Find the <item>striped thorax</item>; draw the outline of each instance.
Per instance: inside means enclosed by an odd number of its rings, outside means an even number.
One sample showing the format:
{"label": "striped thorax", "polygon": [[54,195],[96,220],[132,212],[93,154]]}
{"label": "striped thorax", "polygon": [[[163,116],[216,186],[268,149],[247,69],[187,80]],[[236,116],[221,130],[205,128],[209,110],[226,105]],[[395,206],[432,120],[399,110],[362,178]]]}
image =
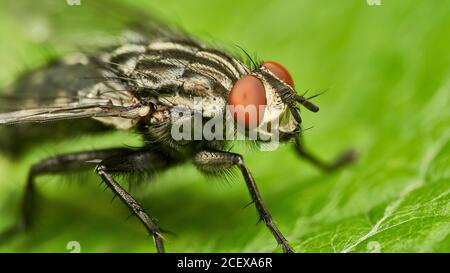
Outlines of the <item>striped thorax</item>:
{"label": "striped thorax", "polygon": [[[234,88],[244,76],[252,76],[262,83],[263,89],[261,94],[250,94],[254,96],[262,96],[263,100],[256,105],[249,99],[250,105],[263,106],[261,116],[256,122],[258,128],[276,127],[282,133],[292,133],[298,129],[298,124],[292,116],[289,105],[285,98],[287,89],[290,95],[295,94],[291,86],[262,64],[252,70],[241,61],[220,50],[209,47],[188,39],[163,39],[153,41],[147,44],[128,44],[119,47],[104,59],[126,80],[126,85],[130,88],[132,96],[147,102],[152,101],[154,110],[149,119],[149,128],[156,124],[168,123],[170,118],[170,108],[177,106],[182,106],[190,109],[194,109],[194,97],[202,100],[202,114],[204,118],[212,118],[226,114],[226,106],[235,106],[236,102],[230,102],[230,94],[235,93]],[[245,95],[246,90],[235,90]]]}

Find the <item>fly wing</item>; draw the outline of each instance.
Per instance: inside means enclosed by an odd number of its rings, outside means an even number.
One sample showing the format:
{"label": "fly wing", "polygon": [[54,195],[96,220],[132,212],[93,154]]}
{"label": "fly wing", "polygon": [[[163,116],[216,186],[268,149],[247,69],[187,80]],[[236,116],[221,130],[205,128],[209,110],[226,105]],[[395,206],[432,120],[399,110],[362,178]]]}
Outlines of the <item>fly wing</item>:
{"label": "fly wing", "polygon": [[[136,119],[149,112],[148,107],[140,105],[130,93],[131,87],[123,83],[122,79],[112,79],[118,75],[104,69],[103,63],[94,63],[90,57],[94,56],[97,61],[102,61],[104,52],[110,52],[123,44],[136,43],[147,44],[149,40],[161,37],[177,37],[184,36],[172,30],[153,15],[148,13],[151,5],[158,5],[152,1],[129,1],[125,4],[120,0],[111,0],[79,1],[81,5],[76,5],[78,1],[58,1],[50,0],[28,1],[1,0],[0,17],[5,31],[0,31],[0,61],[2,65],[0,71],[0,151],[16,156],[21,154],[31,146],[50,141],[105,132],[114,128],[127,129]],[[32,122],[44,122],[37,126]],[[1,126],[7,124],[16,124],[13,126]]]}
{"label": "fly wing", "polygon": [[[30,70],[15,80],[13,85],[1,91],[0,100],[0,124],[9,124],[29,122],[45,122],[59,120],[92,117],[105,121],[111,118],[134,119],[147,113],[148,109],[137,102],[126,85],[113,70],[104,67],[102,63],[102,54],[121,45],[129,43],[145,43],[158,37],[187,38],[184,34],[165,24],[155,16],[147,12],[148,8],[133,6],[134,3],[125,4],[117,0],[75,1],[56,1],[52,0],[30,1],[10,1],[4,2],[5,8],[16,21],[13,27],[18,27],[21,31],[11,31],[11,37],[3,37],[6,41],[15,40],[23,33],[28,33],[32,46],[42,50],[47,56],[50,44],[52,59],[59,59],[39,69]],[[63,59],[57,57],[80,49],[84,53],[74,54]],[[6,44],[6,51],[17,52],[8,49]]]}
{"label": "fly wing", "polygon": [[[98,65],[96,61],[84,54],[79,54],[75,56],[70,56],[36,70],[32,70],[24,74],[16,80],[14,84],[4,90],[5,94],[0,96],[0,124],[10,124],[30,122],[45,122],[69,119],[87,118],[92,117],[108,123],[114,120],[117,128],[128,129],[137,118],[148,113],[148,106],[142,106],[130,90],[131,88],[115,74],[113,70]],[[128,122],[128,126],[123,125]]]}
{"label": "fly wing", "polygon": [[41,107],[39,108],[22,110],[4,113],[0,113],[0,125],[16,124],[18,123],[35,122],[39,123],[69,119],[74,119],[92,117],[96,118],[109,117],[118,117],[118,118],[134,120],[146,115],[149,113],[149,107],[140,105],[139,104],[127,107],[110,105],[92,104],[73,104],[75,105],[65,106]]}

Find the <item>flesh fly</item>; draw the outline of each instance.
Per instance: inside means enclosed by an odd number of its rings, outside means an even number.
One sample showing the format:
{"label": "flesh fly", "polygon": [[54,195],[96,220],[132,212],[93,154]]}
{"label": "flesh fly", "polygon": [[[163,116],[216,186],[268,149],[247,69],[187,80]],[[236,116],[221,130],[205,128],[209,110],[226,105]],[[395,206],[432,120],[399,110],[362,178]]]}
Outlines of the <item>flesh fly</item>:
{"label": "flesh fly", "polygon": [[[71,54],[60,58],[39,69],[27,72],[7,91],[2,100],[20,101],[21,108],[0,113],[0,122],[7,137],[3,137],[2,143],[15,153],[19,152],[23,138],[39,139],[43,129],[50,130],[57,127],[63,129],[66,136],[72,132],[89,133],[112,129],[137,131],[142,137],[142,146],[138,148],[120,147],[102,150],[86,151],[58,155],[42,160],[31,167],[23,198],[22,215],[18,223],[8,232],[28,230],[31,226],[32,201],[35,190],[35,177],[44,174],[55,174],[92,167],[102,180],[129,208],[153,237],[158,252],[164,252],[163,233],[148,211],[144,210],[138,201],[117,182],[113,175],[123,173],[143,173],[152,174],[166,170],[178,164],[191,162],[204,174],[220,176],[235,168],[241,173],[261,221],[266,225],[284,252],[294,252],[286,238],[276,226],[268,209],[264,203],[255,181],[242,156],[229,150],[234,139],[174,139],[172,127],[182,119],[174,116],[175,109],[184,109],[190,114],[184,121],[200,113],[202,125],[215,118],[224,123],[229,122],[246,131],[257,131],[255,142],[263,141],[258,137],[263,133],[279,136],[279,142],[293,142],[298,154],[324,170],[334,170],[352,161],[355,155],[351,152],[345,153],[334,162],[329,164],[318,159],[305,150],[300,137],[302,121],[299,108],[303,107],[314,112],[320,109],[308,99],[296,93],[292,76],[285,67],[274,61],[257,62],[251,59],[246,61],[220,48],[213,47],[196,39],[181,31],[170,28],[139,12],[133,11],[140,22],[127,23],[127,35],[121,36],[120,42],[100,49]],[[200,99],[202,105],[199,109],[195,108],[194,98]],[[121,15],[129,8],[120,8]],[[228,111],[231,119],[225,116]],[[236,129],[232,135],[239,134]],[[250,112],[249,107],[257,110]]]}

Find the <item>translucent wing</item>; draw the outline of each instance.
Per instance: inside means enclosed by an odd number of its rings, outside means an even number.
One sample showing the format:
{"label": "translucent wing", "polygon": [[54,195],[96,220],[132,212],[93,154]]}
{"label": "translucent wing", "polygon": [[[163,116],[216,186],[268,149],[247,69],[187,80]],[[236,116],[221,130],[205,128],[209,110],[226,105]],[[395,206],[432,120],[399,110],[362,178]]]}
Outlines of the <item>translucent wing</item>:
{"label": "translucent wing", "polygon": [[0,124],[3,125],[30,122],[35,122],[39,123],[53,121],[91,117],[99,118],[104,117],[116,117],[133,120],[142,117],[149,113],[149,106],[135,105],[127,107],[121,106],[94,104],[83,104],[76,104],[67,106],[39,107],[40,108],[22,110],[4,113],[0,113]]}
{"label": "translucent wing", "polygon": [[[144,42],[157,37],[182,35],[166,26],[149,14],[118,1],[80,1],[80,6],[75,5],[79,1],[63,1],[43,0],[41,1],[7,1],[4,6],[16,25],[28,35],[32,44],[37,48],[47,48],[50,44],[53,51],[51,58],[59,61],[48,60],[50,64],[38,69],[30,70],[18,77],[12,85],[1,91],[0,100],[0,124],[9,124],[29,122],[44,122],[68,119],[116,117],[132,120],[148,113],[148,108],[139,104],[125,86],[115,79],[108,79],[108,72],[96,63],[92,63],[89,54],[100,48],[104,50],[130,42]],[[66,60],[61,61],[62,55],[76,50],[84,53],[75,54]],[[11,33],[11,37],[2,37],[2,40],[15,40],[23,32]]]}
{"label": "translucent wing", "polygon": [[42,68],[27,72],[17,79],[15,83],[5,90],[8,95],[0,95],[0,124],[9,124],[29,122],[44,122],[68,119],[75,119],[92,117],[97,118],[113,117],[130,120],[128,124],[142,115],[148,114],[148,106],[142,106],[124,82],[117,80],[116,76],[109,70],[90,61],[87,57],[82,55],[78,60],[69,61],[65,59],[50,64]]}

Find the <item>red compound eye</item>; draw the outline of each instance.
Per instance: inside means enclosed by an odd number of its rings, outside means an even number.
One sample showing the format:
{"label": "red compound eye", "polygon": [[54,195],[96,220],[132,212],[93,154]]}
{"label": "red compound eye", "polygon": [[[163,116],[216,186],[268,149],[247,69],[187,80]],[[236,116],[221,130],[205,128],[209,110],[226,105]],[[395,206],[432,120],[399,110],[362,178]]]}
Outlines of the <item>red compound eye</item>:
{"label": "red compound eye", "polygon": [[234,85],[228,96],[228,105],[231,106],[231,112],[235,120],[247,128],[255,128],[262,120],[266,103],[266,97],[264,85],[262,83],[259,79],[251,75],[246,75],[239,79]]}
{"label": "red compound eye", "polygon": [[271,61],[267,61],[262,64],[262,66],[266,67],[269,71],[273,73],[273,74],[284,82],[288,84],[292,87],[294,87],[294,83],[292,78],[290,74],[285,67],[284,67],[280,64],[276,62]]}

